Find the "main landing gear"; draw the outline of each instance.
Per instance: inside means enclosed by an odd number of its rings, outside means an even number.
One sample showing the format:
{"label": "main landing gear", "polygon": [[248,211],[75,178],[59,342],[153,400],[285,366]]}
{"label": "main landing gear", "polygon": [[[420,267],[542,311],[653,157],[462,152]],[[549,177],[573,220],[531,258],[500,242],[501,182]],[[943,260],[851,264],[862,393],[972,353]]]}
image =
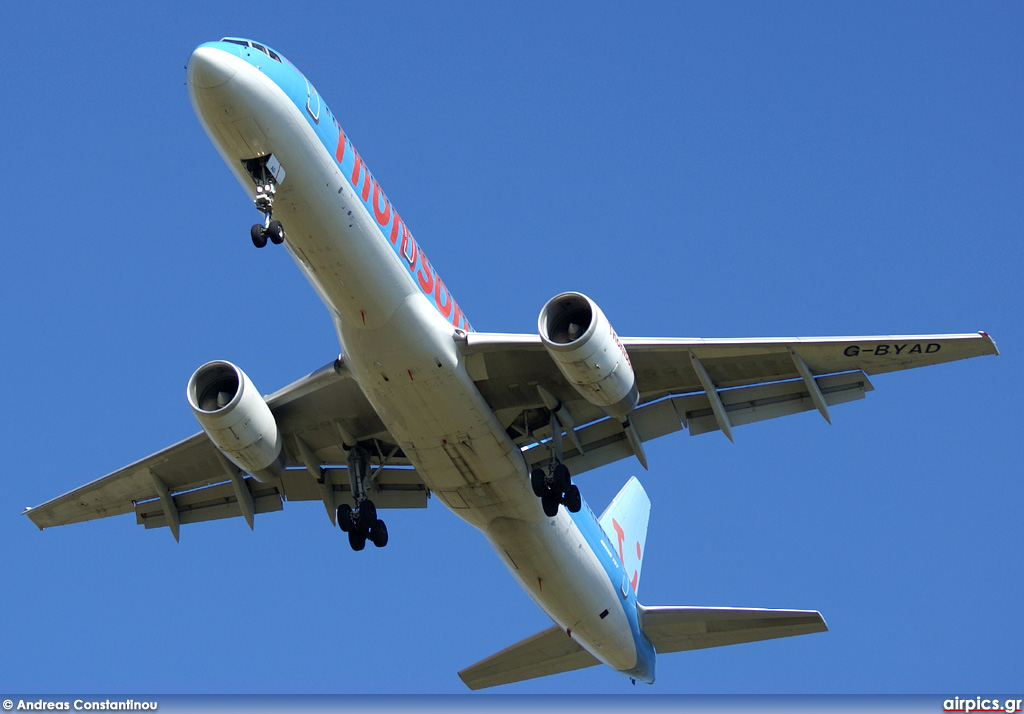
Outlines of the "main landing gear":
{"label": "main landing gear", "polygon": [[377,547],[384,547],[388,541],[388,532],[385,523],[376,517],[376,509],[371,500],[365,499],[355,510],[347,504],[341,504],[337,510],[337,522],[342,531],[348,534],[349,544],[354,551],[363,550],[368,539]]}
{"label": "main landing gear", "polygon": [[571,514],[581,510],[582,500],[578,487],[571,483],[570,473],[563,461],[563,427],[553,407],[552,409],[550,423],[552,433],[550,445],[551,451],[551,459],[547,469],[534,468],[530,474],[531,486],[536,496],[540,498],[544,512],[547,517],[555,517],[560,503],[565,506]]}
{"label": "main landing gear", "polygon": [[376,507],[368,497],[369,486],[371,481],[369,455],[365,449],[357,446],[348,451],[347,466],[353,498],[356,505],[354,509],[347,504],[341,504],[337,509],[337,522],[342,531],[348,534],[349,544],[354,551],[363,550],[368,540],[380,549],[388,543],[388,532],[385,523],[377,517]]}
{"label": "main landing gear", "polygon": [[541,500],[543,509],[546,516],[553,517],[557,514],[558,504],[563,504],[572,514],[581,510],[582,500],[578,486],[572,484],[568,468],[562,463],[558,462],[546,471],[540,468],[535,468],[531,473],[531,485],[534,492]]}

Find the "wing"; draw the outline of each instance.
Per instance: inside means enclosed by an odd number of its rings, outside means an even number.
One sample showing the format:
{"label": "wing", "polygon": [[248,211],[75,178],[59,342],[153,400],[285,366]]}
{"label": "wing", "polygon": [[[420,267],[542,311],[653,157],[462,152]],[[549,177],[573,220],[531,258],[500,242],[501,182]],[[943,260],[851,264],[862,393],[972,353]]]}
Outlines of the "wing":
{"label": "wing", "polygon": [[243,515],[251,522],[251,514],[281,510],[285,500],[322,500],[333,522],[336,505],[346,501],[353,506],[347,475],[341,466],[308,471],[303,464],[303,445],[311,451],[317,464],[345,464],[345,440],[353,440],[368,447],[377,469],[371,496],[378,508],[425,507],[428,491],[353,379],[331,363],[266,398],[283,436],[290,467],[276,483],[261,483],[237,471],[202,432],[139,461],[25,512],[40,529],[133,512],[139,523],[149,527],[171,526],[177,538],[177,525]]}
{"label": "wing", "polygon": [[565,445],[564,462],[574,474],[635,455],[645,464],[642,442],[687,428],[692,435],[720,430],[731,439],[734,426],[814,409],[830,422],[830,406],[860,398],[873,389],[867,375],[894,371],[998,353],[994,341],[985,333],[938,335],[809,338],[733,339],[688,339],[622,338],[636,376],[641,401],[624,426],[588,402],[565,380],[545,350],[538,335],[468,334],[463,348],[468,372],[512,438],[521,446],[531,468],[550,460],[551,412],[539,387],[555,397],[571,417],[560,422],[570,440]]}

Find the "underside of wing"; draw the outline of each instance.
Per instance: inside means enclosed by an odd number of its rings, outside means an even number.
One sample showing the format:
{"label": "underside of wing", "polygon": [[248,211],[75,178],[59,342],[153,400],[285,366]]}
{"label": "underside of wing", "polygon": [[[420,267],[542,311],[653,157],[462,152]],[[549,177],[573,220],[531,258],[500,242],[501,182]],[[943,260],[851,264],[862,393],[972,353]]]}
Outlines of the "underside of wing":
{"label": "underside of wing", "polygon": [[[731,440],[733,427],[814,409],[831,422],[829,407],[860,398],[873,389],[868,375],[919,367],[998,353],[993,340],[985,333],[938,335],[809,338],[724,339],[622,338],[639,394],[638,405],[625,419],[611,418],[569,382],[555,364],[538,335],[472,334],[466,337],[464,356],[469,373],[513,440],[520,445],[530,467],[550,461],[553,431],[565,431],[564,462],[573,474],[636,455],[645,464],[641,443],[686,428],[693,435],[721,430]],[[557,408],[557,423],[551,418]]]}
{"label": "underside of wing", "polygon": [[244,474],[221,454],[203,431],[159,452],[25,512],[40,529],[133,512],[138,523],[148,528],[169,526],[177,539],[178,525],[243,515],[252,527],[252,515],[282,509],[284,501],[322,500],[333,523],[337,505],[354,502],[345,466],[347,447],[358,445],[366,449],[374,470],[370,495],[378,508],[425,507],[428,494],[425,486],[358,387],[337,361],[299,380],[265,399],[281,432],[287,469],[281,476],[266,484]]}
{"label": "underside of wing", "polygon": [[966,334],[846,337],[706,339],[623,338],[622,342],[629,352],[641,392],[650,397],[704,389],[698,368],[693,367],[692,357],[698,360],[716,387],[720,389],[798,377],[802,376],[803,367],[813,376],[858,371],[870,375],[932,365],[986,355],[997,355],[998,351],[992,338],[984,332]]}

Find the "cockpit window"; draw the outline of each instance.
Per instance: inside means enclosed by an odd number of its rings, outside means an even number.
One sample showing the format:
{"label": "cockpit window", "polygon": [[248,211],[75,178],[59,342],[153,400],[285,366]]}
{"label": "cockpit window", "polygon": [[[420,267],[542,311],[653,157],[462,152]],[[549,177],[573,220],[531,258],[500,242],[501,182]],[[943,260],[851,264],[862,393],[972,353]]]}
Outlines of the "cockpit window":
{"label": "cockpit window", "polygon": [[256,42],[252,42],[251,45],[254,49],[256,49],[262,52],[276,61],[281,61],[278,55],[268,48]]}
{"label": "cockpit window", "polygon": [[280,56],[272,50],[258,43],[245,40],[229,38],[221,38],[221,41],[237,44],[246,47],[250,47],[259,51],[265,54],[272,59],[278,62],[281,62]]}

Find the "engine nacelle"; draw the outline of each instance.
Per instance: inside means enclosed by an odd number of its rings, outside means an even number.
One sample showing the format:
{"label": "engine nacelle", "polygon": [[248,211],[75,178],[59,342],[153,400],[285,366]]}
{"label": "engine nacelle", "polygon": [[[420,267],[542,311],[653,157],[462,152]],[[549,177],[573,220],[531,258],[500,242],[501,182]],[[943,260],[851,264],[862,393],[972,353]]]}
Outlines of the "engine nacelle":
{"label": "engine nacelle", "polygon": [[272,412],[249,378],[241,369],[226,361],[212,361],[198,368],[188,382],[187,395],[194,414],[205,432],[221,452],[235,465],[262,482],[270,481],[282,473],[285,467],[281,436]]}
{"label": "engine nacelle", "polygon": [[542,343],[568,382],[590,403],[601,408],[611,416],[624,417],[638,404],[638,392],[635,376],[628,355],[601,309],[588,297],[580,293],[569,292],[558,295],[547,302],[539,315],[538,327]]}

